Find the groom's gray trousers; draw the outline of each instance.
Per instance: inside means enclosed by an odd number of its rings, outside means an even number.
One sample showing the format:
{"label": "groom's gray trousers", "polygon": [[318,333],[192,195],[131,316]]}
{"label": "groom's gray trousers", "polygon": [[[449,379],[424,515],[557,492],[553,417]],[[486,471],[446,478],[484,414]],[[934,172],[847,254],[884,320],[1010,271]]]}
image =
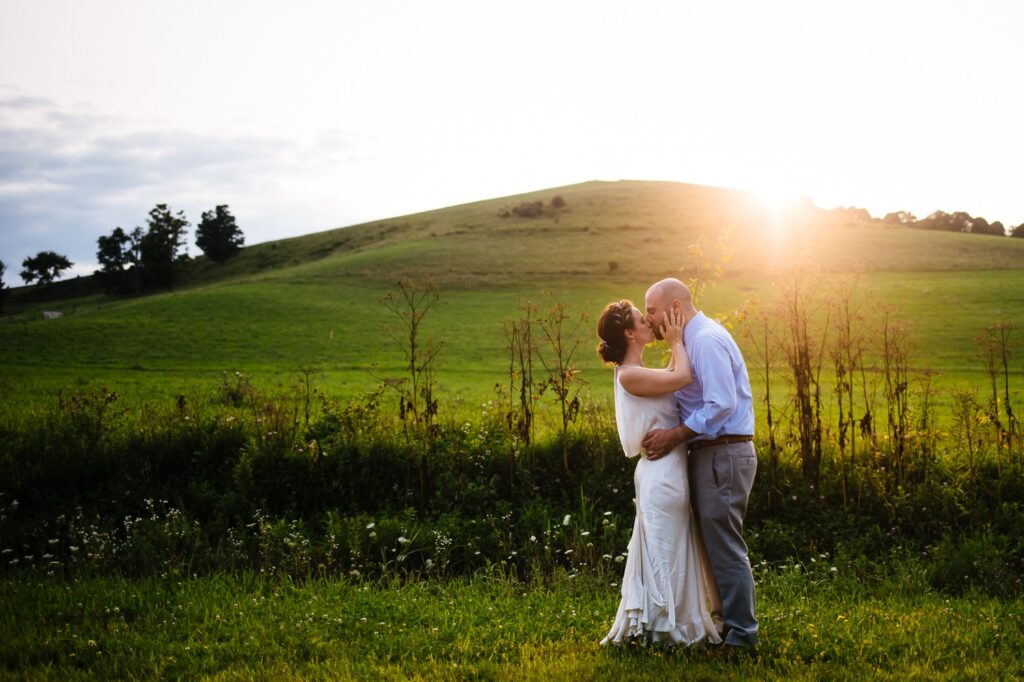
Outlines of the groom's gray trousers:
{"label": "groom's gray trousers", "polygon": [[742,535],[744,518],[757,467],[757,459],[752,441],[690,449],[688,456],[689,478],[693,511],[698,520],[721,600],[725,630],[724,642],[738,647],[758,643],[758,623],[755,617],[754,583],[746,545]]}

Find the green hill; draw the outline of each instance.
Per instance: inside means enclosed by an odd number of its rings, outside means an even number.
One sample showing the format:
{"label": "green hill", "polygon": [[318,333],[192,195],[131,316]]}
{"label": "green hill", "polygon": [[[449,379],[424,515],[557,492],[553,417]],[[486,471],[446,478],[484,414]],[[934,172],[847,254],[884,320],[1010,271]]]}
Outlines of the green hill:
{"label": "green hill", "polygon": [[[806,204],[775,210],[749,193],[672,182],[593,182],[484,201],[250,246],[222,267],[201,258],[185,265],[176,291],[130,299],[106,299],[81,282],[56,286],[49,291],[16,289],[11,301],[12,315],[0,319],[0,344],[4,358],[1,379],[7,394],[31,398],[74,384],[106,384],[131,395],[166,395],[212,384],[225,370],[247,372],[264,382],[291,381],[301,366],[325,370],[318,381],[329,392],[347,394],[371,388],[381,375],[398,373],[402,354],[380,328],[392,316],[378,304],[399,278],[432,279],[440,289],[441,301],[424,324],[427,335],[446,341],[441,388],[474,400],[484,399],[504,374],[502,320],[515,316],[521,300],[564,301],[575,311],[596,315],[606,301],[625,296],[640,300],[648,283],[694,263],[687,247],[703,237],[710,252],[721,238],[733,252],[720,284],[708,292],[702,307],[713,313],[734,309],[750,297],[771,298],[770,285],[786,265],[800,262],[830,273],[862,271],[862,291],[874,291],[874,300],[888,303],[914,328],[918,365],[944,370],[954,377],[977,369],[972,338],[987,325],[1001,319],[1024,320],[1024,240],[932,232],[848,220],[845,213],[825,211]],[[590,323],[580,358],[585,374],[600,392],[606,379],[590,349]],[[60,320],[41,320],[41,308],[64,311]],[[85,295],[61,299],[62,292]]]}

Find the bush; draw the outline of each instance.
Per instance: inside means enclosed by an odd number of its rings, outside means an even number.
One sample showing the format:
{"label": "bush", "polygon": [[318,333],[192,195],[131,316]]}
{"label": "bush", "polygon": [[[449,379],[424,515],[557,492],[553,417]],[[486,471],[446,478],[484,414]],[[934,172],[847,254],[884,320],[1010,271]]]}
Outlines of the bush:
{"label": "bush", "polygon": [[[183,397],[173,404],[127,409],[106,389],[63,394],[52,408],[19,413],[0,403],[0,549],[7,571],[38,570],[63,574],[185,574],[257,568],[282,575],[464,575],[486,566],[525,578],[534,572],[618,571],[634,518],[632,477],[636,461],[623,457],[609,414],[589,407],[566,439],[567,473],[557,434],[525,446],[513,439],[500,407],[485,405],[475,423],[437,419],[428,438],[409,437],[395,417],[381,412],[378,394],[337,405],[328,399],[306,429],[301,396],[266,396],[241,381],[229,382],[207,402]],[[817,486],[802,481],[798,459],[789,452],[779,459],[774,476],[758,475],[748,512],[746,535],[754,565],[825,556],[888,561],[894,556],[924,557],[929,584],[943,590],[1021,591],[1024,549],[1024,477],[1014,468],[1000,469],[987,459],[964,472],[953,459],[939,458],[919,474],[912,467],[900,485],[868,460],[840,472],[827,451]],[[841,480],[858,493],[843,503]]]}
{"label": "bush", "polygon": [[958,594],[975,590],[994,596],[1013,595],[1024,592],[1024,566],[1020,550],[1009,537],[995,534],[988,527],[983,527],[978,534],[956,538],[947,535],[928,553],[927,574],[929,582],[934,588]]}
{"label": "bush", "polygon": [[543,214],[544,210],[542,201],[537,201],[533,202],[525,202],[513,207],[512,212],[515,216],[527,218],[535,218],[539,217]]}

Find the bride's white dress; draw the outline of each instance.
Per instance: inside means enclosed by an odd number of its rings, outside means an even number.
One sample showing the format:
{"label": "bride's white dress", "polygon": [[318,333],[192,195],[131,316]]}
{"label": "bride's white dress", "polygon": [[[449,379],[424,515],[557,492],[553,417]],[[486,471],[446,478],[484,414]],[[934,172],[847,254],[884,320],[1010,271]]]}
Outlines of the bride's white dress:
{"label": "bride's white dress", "polygon": [[[635,470],[636,516],[621,585],[621,599],[614,623],[601,644],[617,644],[638,637],[654,642],[689,645],[705,640],[716,644],[722,640],[710,612],[720,613],[720,605],[697,525],[692,516],[689,495],[685,444],[656,461],[641,457]],[[677,404],[672,396],[640,397],[631,394],[621,386],[616,368],[615,385],[615,410],[618,432],[626,457],[640,455],[642,438],[652,429],[678,426]]]}

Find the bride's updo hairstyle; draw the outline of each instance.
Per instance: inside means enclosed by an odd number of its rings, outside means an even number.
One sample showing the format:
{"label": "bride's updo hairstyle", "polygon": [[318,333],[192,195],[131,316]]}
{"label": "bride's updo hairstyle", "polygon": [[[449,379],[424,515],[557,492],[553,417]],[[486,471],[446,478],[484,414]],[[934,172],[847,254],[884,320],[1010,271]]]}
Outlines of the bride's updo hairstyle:
{"label": "bride's updo hairstyle", "polygon": [[621,364],[628,346],[625,331],[634,329],[632,310],[634,306],[631,301],[625,299],[607,305],[598,320],[597,333],[601,340],[597,348],[598,355],[607,363]]}

